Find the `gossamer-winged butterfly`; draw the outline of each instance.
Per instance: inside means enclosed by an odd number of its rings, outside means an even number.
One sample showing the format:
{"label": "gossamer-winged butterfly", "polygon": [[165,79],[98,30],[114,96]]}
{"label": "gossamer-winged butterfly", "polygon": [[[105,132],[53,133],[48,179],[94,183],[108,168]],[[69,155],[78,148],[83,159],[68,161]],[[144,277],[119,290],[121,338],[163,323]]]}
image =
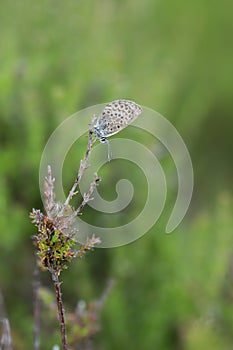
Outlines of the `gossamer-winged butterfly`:
{"label": "gossamer-winged butterfly", "polygon": [[97,119],[95,124],[93,127],[93,131],[95,135],[101,143],[108,143],[108,160],[110,161],[111,158],[109,148],[109,143],[107,138],[117,133],[126,127],[131,123],[141,114],[142,110],[141,106],[132,101],[128,100],[116,100],[107,104]]}

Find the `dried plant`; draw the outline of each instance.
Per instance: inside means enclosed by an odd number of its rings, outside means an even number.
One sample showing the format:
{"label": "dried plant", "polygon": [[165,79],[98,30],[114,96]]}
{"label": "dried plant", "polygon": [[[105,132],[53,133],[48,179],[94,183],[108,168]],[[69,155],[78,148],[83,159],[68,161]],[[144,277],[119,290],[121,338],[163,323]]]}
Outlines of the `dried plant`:
{"label": "dried plant", "polygon": [[6,317],[6,313],[5,311],[3,297],[0,289],[0,350],[12,350],[12,341],[10,328],[10,324],[8,318]]}
{"label": "dried plant", "polygon": [[[89,189],[83,196],[82,202],[78,208],[73,208],[70,204],[71,199],[78,194],[77,188],[79,185],[83,175],[88,166],[88,162],[93,145],[96,139],[93,135],[93,129],[94,117],[90,126],[89,130],[87,150],[85,154],[84,159],[80,161],[80,166],[76,178],[67,198],[63,204],[55,201],[54,184],[55,180],[52,175],[52,171],[50,166],[48,166],[48,173],[45,179],[45,214],[34,208],[30,216],[37,229],[37,234],[33,236],[34,242],[36,249],[38,264],[41,268],[48,270],[51,274],[52,280],[54,284],[56,293],[57,305],[60,323],[63,350],[68,350],[67,340],[65,319],[59,277],[61,272],[67,268],[72,259],[83,256],[86,252],[91,250],[100,243],[100,239],[94,235],[87,240],[86,244],[79,244],[76,239],[77,230],[74,225],[77,216],[80,215],[84,207],[92,198],[93,193],[99,183],[100,179],[95,172],[93,181],[90,185]],[[35,312],[35,318],[34,337],[34,345],[35,349],[39,349],[39,331],[38,312]],[[37,292],[35,286],[35,297],[38,297]]]}
{"label": "dried plant", "polygon": [[[69,350],[88,350],[93,349],[93,339],[101,330],[100,317],[100,313],[107,298],[113,286],[114,282],[113,280],[108,280],[106,286],[101,295],[97,300],[93,300],[88,302],[84,300],[79,300],[75,309],[73,312],[66,312],[67,324],[67,330],[69,341]],[[42,302],[43,310],[42,317],[47,329],[51,329],[56,317],[56,302],[54,297],[52,293],[46,287],[41,287],[39,290],[40,299]]]}

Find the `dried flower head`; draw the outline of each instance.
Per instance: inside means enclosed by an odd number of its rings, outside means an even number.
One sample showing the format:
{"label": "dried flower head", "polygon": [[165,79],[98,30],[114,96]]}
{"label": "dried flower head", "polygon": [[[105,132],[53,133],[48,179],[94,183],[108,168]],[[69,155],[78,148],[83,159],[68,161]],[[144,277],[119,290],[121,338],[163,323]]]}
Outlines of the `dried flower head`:
{"label": "dried flower head", "polygon": [[78,232],[75,226],[76,217],[81,214],[84,207],[92,198],[92,195],[100,180],[97,174],[94,174],[94,179],[90,186],[89,190],[84,194],[83,199],[79,207],[76,209],[69,204],[72,197],[78,193],[76,189],[80,182],[85,170],[87,169],[87,164],[94,141],[92,139],[92,132],[90,127],[88,142],[88,147],[84,159],[80,161],[80,165],[78,173],[74,183],[64,204],[55,201],[54,184],[55,180],[52,176],[51,166],[48,166],[48,173],[45,179],[45,208],[46,214],[44,214],[39,210],[33,209],[32,213],[30,213],[30,217],[37,228],[38,232],[33,237],[39,259],[39,265],[49,270],[54,275],[58,276],[63,269],[67,268],[67,264],[75,257],[81,257],[88,251],[92,250],[94,246],[100,243],[100,239],[94,236],[88,239],[87,240],[86,244],[79,244],[75,238]]}

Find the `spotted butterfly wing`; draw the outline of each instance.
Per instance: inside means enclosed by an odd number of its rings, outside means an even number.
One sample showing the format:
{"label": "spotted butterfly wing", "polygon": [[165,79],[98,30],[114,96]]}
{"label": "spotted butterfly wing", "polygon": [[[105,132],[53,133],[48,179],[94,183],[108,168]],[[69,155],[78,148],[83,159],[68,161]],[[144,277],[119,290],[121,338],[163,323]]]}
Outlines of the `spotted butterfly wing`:
{"label": "spotted butterfly wing", "polygon": [[123,129],[131,123],[139,116],[142,111],[142,109],[139,105],[132,101],[126,100],[116,100],[106,105],[104,109],[98,118],[95,126],[94,127],[94,131],[97,137],[104,143],[106,138],[113,135],[117,133]]}

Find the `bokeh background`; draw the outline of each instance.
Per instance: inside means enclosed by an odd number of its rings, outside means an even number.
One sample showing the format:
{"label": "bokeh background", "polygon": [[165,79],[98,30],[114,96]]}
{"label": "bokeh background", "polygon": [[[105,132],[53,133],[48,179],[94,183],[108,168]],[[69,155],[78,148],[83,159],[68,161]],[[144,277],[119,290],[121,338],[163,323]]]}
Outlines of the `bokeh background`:
{"label": "bokeh background", "polygon": [[[150,232],[132,244],[115,249],[97,249],[80,261],[76,261],[62,276],[63,296],[68,310],[72,310],[80,298],[88,301],[99,297],[108,278],[114,278],[116,283],[101,313],[102,330],[94,339],[95,349],[158,349],[162,350],[231,349],[233,341],[233,225],[232,206],[233,98],[232,93],[233,79],[232,10],[230,2],[202,1],[105,0],[101,1],[79,0],[60,1],[45,0],[37,2],[26,0],[16,1],[0,0],[0,56],[1,63],[0,86],[0,285],[11,326],[15,349],[32,349],[32,293],[34,254],[31,237],[36,232],[27,215],[32,207],[42,208],[38,182],[39,161],[46,142],[52,131],[66,118],[82,108],[120,98],[128,98],[158,111],[174,124],[186,143],[193,161],[195,185],[191,206],[182,224],[170,236],[164,233],[167,218],[175,201],[176,187],[172,187],[163,216]],[[100,190],[107,200],[116,196],[114,184],[121,175],[121,165],[125,176],[134,183],[136,202],[143,205],[147,188],[143,189],[142,174],[117,160],[105,166],[101,172],[102,181]],[[75,152],[65,161],[64,182],[68,188],[74,178],[78,163],[85,149],[85,136],[75,147]],[[121,224],[122,217],[101,216],[87,208],[84,213],[86,219],[96,223]],[[172,160],[165,157],[160,160],[165,172],[172,173]],[[42,340],[43,349],[51,349],[53,339],[52,333]],[[45,272],[42,277],[44,284],[52,288],[49,276]],[[140,142],[148,142],[147,135],[140,134]],[[129,216],[134,215],[132,207]]]}

